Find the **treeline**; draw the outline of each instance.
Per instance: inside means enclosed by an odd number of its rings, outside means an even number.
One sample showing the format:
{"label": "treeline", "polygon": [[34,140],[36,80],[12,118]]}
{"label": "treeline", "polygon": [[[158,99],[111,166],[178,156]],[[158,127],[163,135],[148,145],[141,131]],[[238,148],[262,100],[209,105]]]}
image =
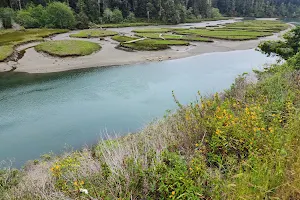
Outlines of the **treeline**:
{"label": "treeline", "polygon": [[72,27],[83,28],[88,27],[89,22],[100,24],[101,23],[110,23],[133,22],[139,21],[142,19],[145,21],[156,21],[173,24],[182,23],[188,21],[196,21],[205,18],[217,18],[223,15],[230,17],[240,16],[255,17],[300,17],[300,0],[63,0],[59,1],[39,0],[0,0],[0,17],[5,28],[11,26],[12,19],[27,28],[40,27],[70,28]]}

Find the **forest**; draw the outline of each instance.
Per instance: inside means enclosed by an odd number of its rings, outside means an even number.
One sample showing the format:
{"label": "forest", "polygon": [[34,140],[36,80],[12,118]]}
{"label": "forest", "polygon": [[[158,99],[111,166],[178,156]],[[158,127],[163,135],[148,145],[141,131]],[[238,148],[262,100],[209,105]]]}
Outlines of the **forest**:
{"label": "forest", "polygon": [[0,0],[0,18],[2,18],[2,26],[10,28],[12,20],[27,28],[47,27],[50,28],[87,28],[89,23],[101,24],[105,23],[142,22],[158,22],[172,24],[176,24],[186,22],[196,22],[206,18],[235,17],[239,16],[248,17],[300,17],[300,0],[63,0],[59,1],[43,0]]}
{"label": "forest", "polygon": [[7,28],[11,27],[14,21],[26,28],[36,28],[40,27],[55,28],[87,28],[90,23],[100,24],[144,22],[157,22],[171,24],[176,24],[186,22],[196,22],[206,18],[235,17],[239,16],[248,17],[300,17],[300,1],[296,0],[63,0],[59,1],[41,0],[0,0],[0,18],[2,18],[2,26]]}

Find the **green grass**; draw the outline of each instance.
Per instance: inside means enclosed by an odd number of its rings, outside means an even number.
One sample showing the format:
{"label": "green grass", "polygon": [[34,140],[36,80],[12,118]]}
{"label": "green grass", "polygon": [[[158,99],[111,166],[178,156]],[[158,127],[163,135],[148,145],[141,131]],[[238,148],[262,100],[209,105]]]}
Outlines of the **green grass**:
{"label": "green grass", "polygon": [[154,51],[167,49],[171,46],[173,45],[177,45],[181,46],[184,45],[188,45],[190,44],[186,41],[176,40],[160,40],[150,39],[146,39],[144,40],[139,41],[132,43],[123,43],[125,42],[120,43],[120,46],[123,47],[135,50],[144,51]]}
{"label": "green grass", "polygon": [[281,30],[279,29],[275,30],[274,28],[256,27],[220,27],[222,28],[218,28],[218,30],[224,30],[228,31],[241,30],[248,31],[263,32],[277,32]]}
{"label": "green grass", "polygon": [[92,38],[112,36],[117,35],[118,33],[114,31],[102,30],[83,30],[75,34],[71,34],[70,37],[83,38]]}
{"label": "green grass", "polygon": [[7,45],[5,46],[0,46],[0,61],[3,61],[13,54],[14,50],[12,45]]}
{"label": "green grass", "polygon": [[116,36],[110,37],[114,40],[120,42],[124,42],[131,41],[137,39],[138,39],[138,37],[134,37],[126,36],[114,35]]}
{"label": "green grass", "polygon": [[135,43],[125,43],[127,42],[139,39],[139,37],[122,36],[118,35],[111,38],[114,40],[120,42],[120,46],[123,47],[135,50],[146,51],[154,51],[168,49],[170,46],[175,45],[179,45],[179,46],[184,45],[188,45],[190,44],[186,41],[180,40],[171,40],[151,39],[146,39],[134,42]]}
{"label": "green grass", "polygon": [[10,29],[6,30],[1,30],[0,33],[0,48],[1,50],[0,61],[4,61],[7,58],[13,53],[13,49],[16,45],[20,45],[29,42],[37,41],[41,41],[45,40],[43,38],[50,36],[54,34],[63,33],[68,32],[68,30],[62,29],[29,29],[17,31]]}
{"label": "green grass", "polygon": [[131,32],[140,33],[165,33],[173,31],[171,30],[173,29],[165,28],[153,28],[149,29],[136,29]]}
{"label": "green grass", "polygon": [[189,29],[191,30],[180,31],[176,31],[177,34],[190,35],[196,35],[204,37],[220,39],[235,40],[243,40],[256,39],[259,37],[263,37],[272,35],[272,33],[263,32],[259,32],[239,30],[233,30],[231,31],[227,30],[209,29],[211,30],[205,29]]}
{"label": "green grass", "polygon": [[226,26],[227,28],[238,29],[246,30],[259,31],[269,31],[278,32],[284,30],[288,28],[288,24],[283,23],[283,22],[272,20],[245,20],[247,21],[232,23],[234,24],[227,24]]}
{"label": "green grass", "polygon": [[8,31],[1,34],[0,41],[0,46],[7,45],[17,45],[28,42],[33,41],[38,41],[43,40],[44,37],[47,37],[52,35],[55,34],[68,32],[70,30],[60,29],[25,29],[27,30],[13,31]]}
{"label": "green grass", "polygon": [[194,35],[196,36],[189,35],[185,35],[167,34],[162,34],[160,37],[160,33],[136,33],[135,35],[139,37],[145,37],[153,39],[163,39],[161,38],[162,37],[167,40],[179,40],[190,41],[207,42],[213,42],[213,40],[206,38],[201,37]]}
{"label": "green grass", "polygon": [[61,57],[74,56],[82,56],[91,54],[101,49],[100,45],[96,43],[86,41],[72,40],[62,40],[60,41],[50,41],[44,42],[36,46],[35,47],[36,50],[40,52],[44,52],[49,54],[49,55]]}
{"label": "green grass", "polygon": [[146,26],[153,26],[158,25],[157,23],[153,23],[141,22],[137,22],[135,23],[128,23],[112,24],[101,24],[97,25],[97,27],[108,28],[115,28],[130,27]]}

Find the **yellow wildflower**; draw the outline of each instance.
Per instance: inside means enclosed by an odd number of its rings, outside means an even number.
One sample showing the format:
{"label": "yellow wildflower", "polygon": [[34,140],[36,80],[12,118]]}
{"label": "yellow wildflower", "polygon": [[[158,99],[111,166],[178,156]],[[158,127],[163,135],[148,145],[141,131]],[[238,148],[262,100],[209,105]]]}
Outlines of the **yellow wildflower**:
{"label": "yellow wildflower", "polygon": [[194,145],[197,147],[200,145],[197,143]]}
{"label": "yellow wildflower", "polygon": [[175,195],[175,191],[172,191],[172,195]]}
{"label": "yellow wildflower", "polygon": [[84,181],[81,181],[80,184],[83,185],[84,185]]}
{"label": "yellow wildflower", "polygon": [[217,136],[218,134],[219,136],[221,132],[218,128],[216,131]]}
{"label": "yellow wildflower", "polygon": [[78,186],[78,182],[76,181],[72,184],[74,184],[74,186]]}

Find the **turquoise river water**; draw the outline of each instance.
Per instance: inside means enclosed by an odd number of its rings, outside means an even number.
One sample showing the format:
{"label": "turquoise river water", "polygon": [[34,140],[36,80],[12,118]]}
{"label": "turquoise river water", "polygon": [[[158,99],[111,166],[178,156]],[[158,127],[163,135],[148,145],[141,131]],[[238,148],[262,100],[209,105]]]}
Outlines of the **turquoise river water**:
{"label": "turquoise river water", "polygon": [[162,117],[167,109],[177,109],[172,97],[173,90],[181,103],[187,103],[196,99],[198,89],[204,95],[209,94],[229,88],[236,77],[244,72],[249,72],[253,69],[262,69],[265,63],[274,63],[276,58],[269,58],[254,50],[204,54],[198,56],[175,60],[136,65],[90,69],[70,72],[57,73],[43,77],[43,75],[31,77],[30,83],[15,85],[11,87],[10,83],[1,86],[0,95],[0,160],[13,159],[15,166],[20,166],[28,160],[37,158],[42,154],[50,152],[60,153],[67,146],[79,148],[86,144],[94,144],[99,139],[107,135],[123,135],[129,132],[136,132],[154,119]]}

